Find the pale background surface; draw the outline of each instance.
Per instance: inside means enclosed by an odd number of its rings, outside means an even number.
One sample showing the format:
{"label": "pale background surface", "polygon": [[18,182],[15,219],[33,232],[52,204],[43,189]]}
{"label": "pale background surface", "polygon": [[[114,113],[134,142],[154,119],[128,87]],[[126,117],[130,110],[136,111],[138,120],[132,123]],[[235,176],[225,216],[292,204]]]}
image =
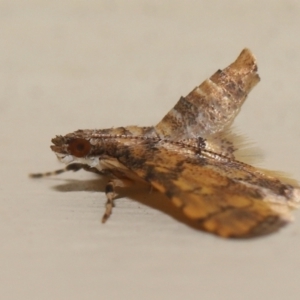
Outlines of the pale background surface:
{"label": "pale background surface", "polygon": [[263,299],[300,299],[300,212],[295,212],[296,222],[277,233],[263,238],[244,241],[228,241],[200,232],[177,220],[168,203],[160,205],[155,195],[149,195],[143,191],[122,193],[138,201],[123,197],[117,201],[113,216],[105,226],[99,224],[105,202],[102,183],[93,175],[82,172],[36,181],[26,177],[29,172],[49,171],[61,167],[49,149],[51,137],[81,128],[102,128],[126,125],[155,125],[183,94],[184,95],[219,68],[223,68],[233,61],[244,47],[249,47],[257,57],[262,81],[252,93],[236,121],[237,128],[252,139],[264,151],[265,159],[262,166],[285,171],[295,178],[300,179],[299,139],[300,135],[300,1],[225,1],[221,0],[213,1],[52,1],[5,1],[0,1],[0,114],[1,137],[0,268],[0,299]]}

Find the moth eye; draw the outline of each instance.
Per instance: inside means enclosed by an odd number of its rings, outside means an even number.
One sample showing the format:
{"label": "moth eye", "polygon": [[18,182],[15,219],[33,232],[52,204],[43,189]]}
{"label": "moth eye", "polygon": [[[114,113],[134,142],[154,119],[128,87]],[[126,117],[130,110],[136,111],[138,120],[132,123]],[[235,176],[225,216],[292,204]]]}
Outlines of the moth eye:
{"label": "moth eye", "polygon": [[69,143],[68,149],[71,155],[73,155],[77,157],[82,157],[86,156],[89,152],[91,148],[90,142],[84,139],[78,138],[79,139],[75,139]]}

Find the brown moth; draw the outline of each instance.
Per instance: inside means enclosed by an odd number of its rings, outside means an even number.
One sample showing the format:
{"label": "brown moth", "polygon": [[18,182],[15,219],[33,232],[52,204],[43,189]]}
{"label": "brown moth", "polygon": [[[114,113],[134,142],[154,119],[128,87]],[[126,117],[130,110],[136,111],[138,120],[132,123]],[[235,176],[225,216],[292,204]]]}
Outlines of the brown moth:
{"label": "brown moth", "polygon": [[299,205],[300,197],[300,190],[261,170],[239,161],[235,157],[236,146],[230,127],[250,91],[259,81],[256,61],[253,55],[248,49],[244,49],[236,60],[224,70],[219,70],[186,96],[181,98],[162,120],[155,127],[141,127],[133,126],[95,130],[78,130],[63,136],[53,138],[51,148],[60,160],[68,166],[64,169],[42,174],[32,174],[31,177],[40,177],[58,174],[70,170],[75,171],[82,169],[106,176],[108,180],[106,191],[107,198],[106,209],[102,222],[106,221],[111,214],[115,195],[115,187],[123,187],[130,183],[140,181],[145,182],[168,197],[188,218],[197,221],[204,230],[225,237],[246,237],[264,234],[274,231],[291,220],[290,211]]}

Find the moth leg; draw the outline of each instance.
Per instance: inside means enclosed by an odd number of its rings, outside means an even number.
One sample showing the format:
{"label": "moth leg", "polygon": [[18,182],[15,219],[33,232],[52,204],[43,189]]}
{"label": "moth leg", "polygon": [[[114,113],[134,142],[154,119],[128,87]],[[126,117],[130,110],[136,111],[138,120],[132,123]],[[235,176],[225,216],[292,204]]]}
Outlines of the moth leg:
{"label": "moth leg", "polygon": [[106,208],[105,212],[102,218],[102,223],[105,223],[112,213],[112,210],[114,206],[114,202],[113,201],[116,196],[115,190],[115,186],[114,181],[110,180],[107,184],[105,189],[106,197],[107,197]]}
{"label": "moth leg", "polygon": [[82,169],[87,171],[95,173],[99,175],[107,175],[106,171],[105,170],[99,171],[98,169],[90,167],[84,164],[76,163],[72,163],[74,164],[67,165],[65,168],[53,171],[42,173],[33,173],[29,174],[29,177],[34,178],[40,178],[52,176],[55,176],[65,172],[72,171],[76,172]]}
{"label": "moth leg", "polygon": [[77,163],[73,163],[75,164],[71,164],[62,169],[57,170],[49,172],[41,173],[35,173],[29,174],[29,177],[34,178],[40,178],[44,177],[53,176],[69,171],[73,171],[75,172],[85,167],[84,166],[84,165]]}

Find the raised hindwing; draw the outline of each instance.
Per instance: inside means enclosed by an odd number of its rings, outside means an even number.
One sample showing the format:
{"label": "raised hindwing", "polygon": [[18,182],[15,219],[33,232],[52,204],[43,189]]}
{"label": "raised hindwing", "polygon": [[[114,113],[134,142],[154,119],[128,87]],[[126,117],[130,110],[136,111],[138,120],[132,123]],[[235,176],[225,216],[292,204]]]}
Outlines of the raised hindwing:
{"label": "raised hindwing", "polygon": [[213,75],[192,91],[185,97],[181,97],[177,103],[160,122],[156,125],[155,130],[160,137],[175,140],[187,139],[200,137],[205,139],[208,147],[215,151],[234,158],[233,152],[237,149],[234,145],[235,139],[229,127],[238,113],[248,94],[254,86],[258,83],[260,79],[257,73],[257,67],[256,60],[250,50],[244,49],[234,63],[233,63],[223,70],[219,70]]}
{"label": "raised hindwing", "polygon": [[248,94],[254,86],[258,83],[260,79],[257,73],[257,67],[256,60],[252,53],[248,49],[244,49],[234,63],[223,70],[219,70],[213,75],[192,91],[185,97],[181,97],[177,103],[161,121],[155,127],[156,131],[161,137],[170,138],[176,140],[199,137],[206,138],[226,129],[232,122],[238,113]]}

